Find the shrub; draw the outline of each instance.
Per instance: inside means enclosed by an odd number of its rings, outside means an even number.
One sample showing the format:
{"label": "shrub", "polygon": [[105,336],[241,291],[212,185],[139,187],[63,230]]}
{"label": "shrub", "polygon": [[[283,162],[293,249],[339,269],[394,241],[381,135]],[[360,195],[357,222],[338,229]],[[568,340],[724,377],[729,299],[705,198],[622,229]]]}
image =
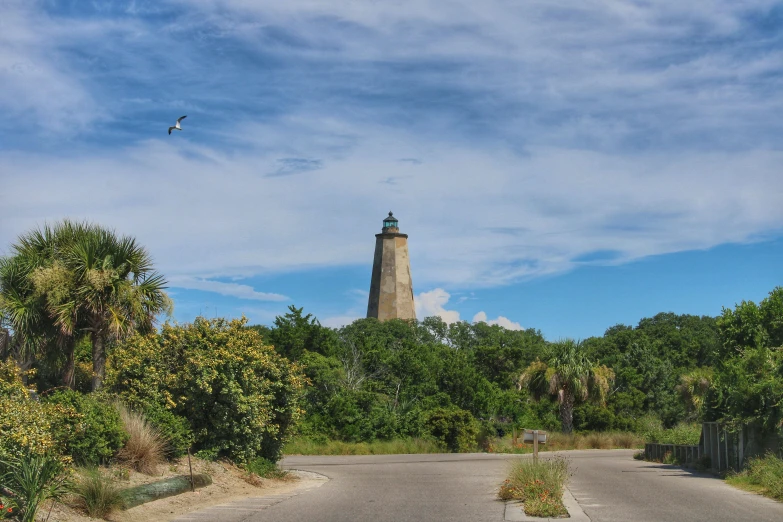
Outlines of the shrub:
{"label": "shrub", "polygon": [[287,471],[281,469],[276,463],[262,457],[257,457],[246,464],[247,471],[263,478],[280,479],[287,478],[289,474]]}
{"label": "shrub", "polygon": [[55,456],[44,454],[27,453],[21,456],[13,456],[4,460],[0,460],[0,481],[7,496],[5,504],[14,511],[17,519],[21,522],[34,522],[38,510],[44,502],[50,499],[60,500],[67,490],[67,479],[66,468],[60,459]]}
{"label": "shrub", "polygon": [[669,429],[664,429],[659,422],[657,426],[653,422],[649,422],[640,433],[644,438],[646,442],[654,443],[686,445],[694,445],[698,444],[700,439],[702,428],[701,424],[695,423],[681,423]]}
{"label": "shrub", "polygon": [[120,493],[120,489],[113,480],[106,477],[96,469],[85,469],[80,471],[80,476],[69,489],[73,495],[75,507],[81,509],[90,517],[104,518],[114,511],[123,507],[123,499]]}
{"label": "shrub", "polygon": [[199,317],[191,324],[177,325],[165,324],[160,334],[133,337],[115,347],[107,374],[107,384],[130,404],[157,403],[179,416],[188,420],[194,435],[194,449],[214,451],[239,463],[245,463],[259,456],[275,462],[280,458],[282,446],[290,436],[290,429],[302,414],[299,406],[305,381],[299,367],[280,356],[272,347],[264,345],[257,331],[245,328],[246,320],[207,319]]}
{"label": "shrub", "polygon": [[118,412],[105,395],[97,394],[86,395],[70,390],[58,390],[42,398],[46,403],[71,408],[79,414],[79,418],[68,423],[62,431],[61,437],[66,453],[72,456],[75,462],[84,465],[95,465],[108,462],[126,442],[128,435],[124,429]]}
{"label": "shrub", "polygon": [[747,469],[744,473],[752,484],[762,487],[765,493],[772,498],[783,501],[783,460],[771,453],[762,458],[753,458],[749,460]]}
{"label": "shrub", "polygon": [[166,408],[155,403],[151,403],[143,407],[142,411],[148,422],[157,429],[166,441],[166,455],[172,458],[177,458],[186,454],[187,450],[194,442],[194,437],[187,420],[175,414]]}
{"label": "shrub", "polygon": [[[14,362],[10,361],[0,362],[0,434],[0,459],[21,458],[29,454],[58,456],[62,457],[58,436],[73,431],[71,436],[76,436],[81,433],[80,429],[72,430],[67,427],[77,425],[80,415],[72,408],[60,405],[46,404],[32,399],[30,394],[23,384],[19,373]],[[67,463],[68,458],[61,458],[62,463]]]}
{"label": "shrub", "polygon": [[477,422],[470,412],[453,407],[451,408],[438,408],[424,412],[424,428],[429,435],[450,451],[455,452],[466,452],[474,450],[476,446],[476,441],[479,431],[479,427]]}
{"label": "shrub", "polygon": [[164,451],[167,445],[166,440],[156,428],[148,423],[143,414],[131,410],[119,403],[115,405],[129,438],[124,447],[120,449],[117,455],[119,460],[128,464],[135,470],[145,474],[154,474],[158,465],[164,461]]}

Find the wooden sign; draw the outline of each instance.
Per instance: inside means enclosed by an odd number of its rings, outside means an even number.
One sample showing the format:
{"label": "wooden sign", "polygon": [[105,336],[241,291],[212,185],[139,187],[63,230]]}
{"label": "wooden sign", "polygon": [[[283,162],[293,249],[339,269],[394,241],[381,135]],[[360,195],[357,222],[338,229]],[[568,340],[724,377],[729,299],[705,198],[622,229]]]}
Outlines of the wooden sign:
{"label": "wooden sign", "polygon": [[528,443],[533,443],[533,451],[534,459],[538,459],[538,444],[546,444],[547,436],[547,432],[542,430],[529,430],[525,429],[523,436],[523,442]]}

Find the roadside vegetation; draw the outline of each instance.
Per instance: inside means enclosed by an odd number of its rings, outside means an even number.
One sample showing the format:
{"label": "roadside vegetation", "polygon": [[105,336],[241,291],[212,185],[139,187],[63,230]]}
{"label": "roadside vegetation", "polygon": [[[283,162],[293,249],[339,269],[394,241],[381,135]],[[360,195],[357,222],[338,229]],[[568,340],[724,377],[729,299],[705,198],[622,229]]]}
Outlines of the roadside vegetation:
{"label": "roadside vegetation", "polygon": [[773,454],[768,454],[763,457],[750,459],[747,468],[739,473],[728,476],[726,480],[730,484],[743,489],[762,494],[779,501],[783,501],[783,459]]}
{"label": "roadside vegetation", "polygon": [[562,501],[563,492],[570,474],[567,459],[560,457],[549,459],[521,459],[513,461],[508,477],[501,486],[497,497],[504,501],[515,500],[524,502],[524,511],[527,515],[542,517],[557,517],[569,514]]}

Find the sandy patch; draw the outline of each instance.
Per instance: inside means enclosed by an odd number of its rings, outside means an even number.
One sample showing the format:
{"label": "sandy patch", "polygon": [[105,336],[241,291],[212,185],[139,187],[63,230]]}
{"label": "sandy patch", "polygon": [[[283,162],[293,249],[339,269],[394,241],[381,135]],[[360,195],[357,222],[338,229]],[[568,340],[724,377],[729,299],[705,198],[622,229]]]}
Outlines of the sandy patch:
{"label": "sandy patch", "polygon": [[[163,522],[171,520],[181,515],[216,505],[251,496],[259,496],[283,494],[308,485],[313,479],[296,477],[280,480],[255,478],[254,485],[247,482],[245,472],[227,463],[193,460],[193,473],[206,473],[212,477],[213,484],[204,488],[144,504],[125,511],[117,511],[105,519],[114,522]],[[176,463],[162,465],[158,470],[160,474],[152,477],[133,472],[127,473],[114,470],[106,470],[108,475],[117,477],[118,484],[123,488],[156,481],[165,478],[188,473],[187,458]],[[87,516],[72,508],[58,503],[51,511],[50,522],[85,522],[98,520]],[[38,518],[45,521],[49,510],[48,505],[39,511]]]}

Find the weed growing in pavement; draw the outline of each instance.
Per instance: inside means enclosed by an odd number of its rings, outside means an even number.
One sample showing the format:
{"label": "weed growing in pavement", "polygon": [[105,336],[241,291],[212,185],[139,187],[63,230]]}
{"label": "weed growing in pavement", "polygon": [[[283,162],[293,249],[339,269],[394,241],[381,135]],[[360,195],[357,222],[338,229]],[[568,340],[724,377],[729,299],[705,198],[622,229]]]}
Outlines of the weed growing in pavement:
{"label": "weed growing in pavement", "polygon": [[524,502],[525,513],[531,516],[541,516],[546,517],[564,515],[568,513],[562,502],[562,497],[566,482],[571,475],[567,459],[559,456],[551,459],[522,459],[513,463],[507,480],[502,484],[498,493],[498,497],[503,500],[520,500]]}

